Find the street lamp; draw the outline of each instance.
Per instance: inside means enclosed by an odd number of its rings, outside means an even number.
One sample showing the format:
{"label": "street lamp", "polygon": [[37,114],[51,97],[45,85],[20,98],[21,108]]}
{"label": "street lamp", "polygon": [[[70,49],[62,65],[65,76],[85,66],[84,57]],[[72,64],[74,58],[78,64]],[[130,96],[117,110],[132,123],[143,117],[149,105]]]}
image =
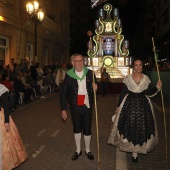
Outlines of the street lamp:
{"label": "street lamp", "polygon": [[35,30],[34,39],[35,40],[34,45],[34,61],[37,55],[37,23],[41,23],[44,18],[44,12],[40,9],[39,8],[39,3],[36,1],[31,2],[33,3],[29,2],[26,4],[26,9],[29,14],[31,18],[34,22],[35,26]]}

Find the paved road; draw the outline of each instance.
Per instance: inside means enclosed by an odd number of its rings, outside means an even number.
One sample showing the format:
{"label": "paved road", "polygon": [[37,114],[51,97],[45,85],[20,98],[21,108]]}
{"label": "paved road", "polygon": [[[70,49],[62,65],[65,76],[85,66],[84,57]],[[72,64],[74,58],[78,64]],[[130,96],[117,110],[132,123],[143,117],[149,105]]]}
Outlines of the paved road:
{"label": "paved road", "polygon": [[[82,139],[82,146],[83,154],[78,160],[74,161],[70,159],[75,150],[74,138],[73,137],[71,120],[67,124],[63,123],[60,117],[60,112],[58,95],[59,94],[56,93],[48,95],[46,99],[38,99],[30,104],[20,107],[17,111],[12,114],[12,116],[17,126],[27,151],[28,155],[28,160],[15,170],[87,170],[98,170],[97,150],[96,139],[96,134],[95,113],[93,119],[93,130],[91,146],[91,150],[95,157],[95,161],[89,161],[84,153],[84,142]],[[154,151],[147,155],[140,155],[138,164],[131,163],[131,154],[129,153],[120,152],[113,146],[106,144],[110,131],[111,123],[111,118],[116,104],[117,98],[117,94],[111,94],[101,97],[98,93],[97,97],[98,115],[99,127],[100,139],[99,137],[100,145],[100,169],[103,170],[159,170],[166,170],[170,169],[170,160],[168,154],[168,163],[165,163],[165,145],[163,123],[163,115],[157,107],[156,111],[156,116],[158,121],[158,125],[160,144]],[[170,133],[170,114],[167,114],[167,132],[168,138]],[[168,141],[168,151],[170,154],[170,141]]]}
{"label": "paved road", "polygon": [[[27,161],[15,170],[85,170],[83,169],[93,170],[98,169],[97,152],[96,137],[96,133],[95,114],[93,117],[93,130],[91,146],[91,150],[95,157],[95,161],[89,161],[84,153],[84,140],[82,140],[82,145],[83,155],[76,161],[72,161],[71,158],[72,155],[75,151],[75,145],[72,130],[72,124],[69,120],[67,124],[62,122],[60,115],[60,111],[58,97],[57,93],[49,95],[46,99],[40,99],[22,107],[12,114],[12,116],[17,126],[19,131],[27,150],[29,158]],[[98,118],[99,122],[100,140],[100,157],[100,161],[101,169],[105,170],[109,170],[114,169],[115,165],[115,148],[106,144],[110,129],[111,125],[111,120],[112,112],[115,107],[115,99],[112,94],[103,99],[101,96],[97,96],[99,114]]]}

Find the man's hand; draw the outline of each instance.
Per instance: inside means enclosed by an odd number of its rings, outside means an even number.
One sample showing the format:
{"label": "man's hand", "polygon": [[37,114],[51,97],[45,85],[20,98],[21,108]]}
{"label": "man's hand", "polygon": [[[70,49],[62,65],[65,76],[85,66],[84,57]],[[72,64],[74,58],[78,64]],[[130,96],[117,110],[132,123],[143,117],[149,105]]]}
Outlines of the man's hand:
{"label": "man's hand", "polygon": [[10,124],[9,123],[5,123],[5,128],[7,133],[10,129]]}
{"label": "man's hand", "polygon": [[63,120],[66,121],[67,121],[67,114],[66,110],[62,110],[64,111],[61,111],[61,115]]}
{"label": "man's hand", "polygon": [[96,92],[97,88],[97,84],[93,83],[92,82],[93,90],[95,90]]}

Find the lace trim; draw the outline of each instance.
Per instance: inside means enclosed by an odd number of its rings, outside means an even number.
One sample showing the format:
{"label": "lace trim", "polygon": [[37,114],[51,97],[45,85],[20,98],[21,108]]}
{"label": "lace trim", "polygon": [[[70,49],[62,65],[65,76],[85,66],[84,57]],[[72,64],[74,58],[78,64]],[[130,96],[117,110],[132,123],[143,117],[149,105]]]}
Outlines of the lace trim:
{"label": "lace trim", "polygon": [[115,136],[113,140],[112,141],[108,141],[108,143],[112,144],[119,148],[119,150],[127,152],[133,152],[137,153],[146,154],[151,151],[154,150],[155,147],[158,143],[156,139],[157,138],[152,135],[151,135],[150,139],[141,146],[139,145],[135,145],[127,140],[126,137],[124,140],[123,135],[120,136],[118,131]]}
{"label": "lace trim", "polygon": [[143,74],[143,77],[139,84],[136,84],[132,77],[132,75],[128,75],[123,79],[123,83],[125,83],[129,91],[131,91],[135,93],[139,93],[147,89],[149,84],[151,83],[151,82],[148,76],[147,76]]}
{"label": "lace trim", "polygon": [[148,97],[152,97],[156,96],[159,91],[158,89],[158,91],[151,95],[147,95]]}
{"label": "lace trim", "polygon": [[128,93],[124,98],[119,108],[119,110],[117,114],[116,115],[114,122],[112,123],[112,127],[110,135],[107,142],[109,144],[111,144],[117,147],[122,151],[129,152],[134,152],[144,154],[146,154],[154,149],[157,144],[158,146],[158,136],[157,125],[156,118],[154,112],[153,106],[149,98],[146,96],[150,104],[155,125],[155,136],[151,135],[150,139],[146,141],[148,142],[143,144],[142,146],[138,145],[133,146],[135,145],[134,144],[130,142],[125,138],[126,139],[122,138],[125,136],[119,134],[118,128],[117,128],[120,115],[120,113],[122,109],[124,103],[128,95]]}

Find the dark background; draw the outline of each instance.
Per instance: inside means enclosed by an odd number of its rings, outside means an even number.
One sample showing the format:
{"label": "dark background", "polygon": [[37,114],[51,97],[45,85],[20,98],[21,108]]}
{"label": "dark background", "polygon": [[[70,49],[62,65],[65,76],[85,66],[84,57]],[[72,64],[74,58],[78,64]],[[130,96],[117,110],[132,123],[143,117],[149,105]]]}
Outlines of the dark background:
{"label": "dark background", "polygon": [[[87,55],[87,43],[89,39],[87,35],[87,31],[90,30],[94,33],[95,31],[95,27],[94,23],[97,18],[98,20],[98,12],[100,8],[103,8],[104,4],[108,3],[112,5],[112,14],[114,8],[118,8],[119,10],[119,17],[122,21],[122,35],[124,35],[124,38],[129,40],[130,44],[130,55],[134,55],[136,53],[134,48],[135,36],[138,26],[138,18],[140,10],[140,4],[141,0],[109,0],[91,9],[91,5],[90,0],[87,1],[89,2],[85,5],[88,11],[88,15],[82,15],[80,12],[77,17],[79,17],[79,22],[70,28],[72,33],[72,29],[76,30],[76,34],[71,34],[70,36],[71,40],[75,40],[71,42],[70,54],[77,53],[77,52],[83,54],[83,55]],[[84,18],[88,19],[88,23],[86,24],[81,24],[81,17],[82,19]],[[77,1],[77,5],[80,6],[80,11],[81,9],[81,0],[80,0],[79,4]]]}

